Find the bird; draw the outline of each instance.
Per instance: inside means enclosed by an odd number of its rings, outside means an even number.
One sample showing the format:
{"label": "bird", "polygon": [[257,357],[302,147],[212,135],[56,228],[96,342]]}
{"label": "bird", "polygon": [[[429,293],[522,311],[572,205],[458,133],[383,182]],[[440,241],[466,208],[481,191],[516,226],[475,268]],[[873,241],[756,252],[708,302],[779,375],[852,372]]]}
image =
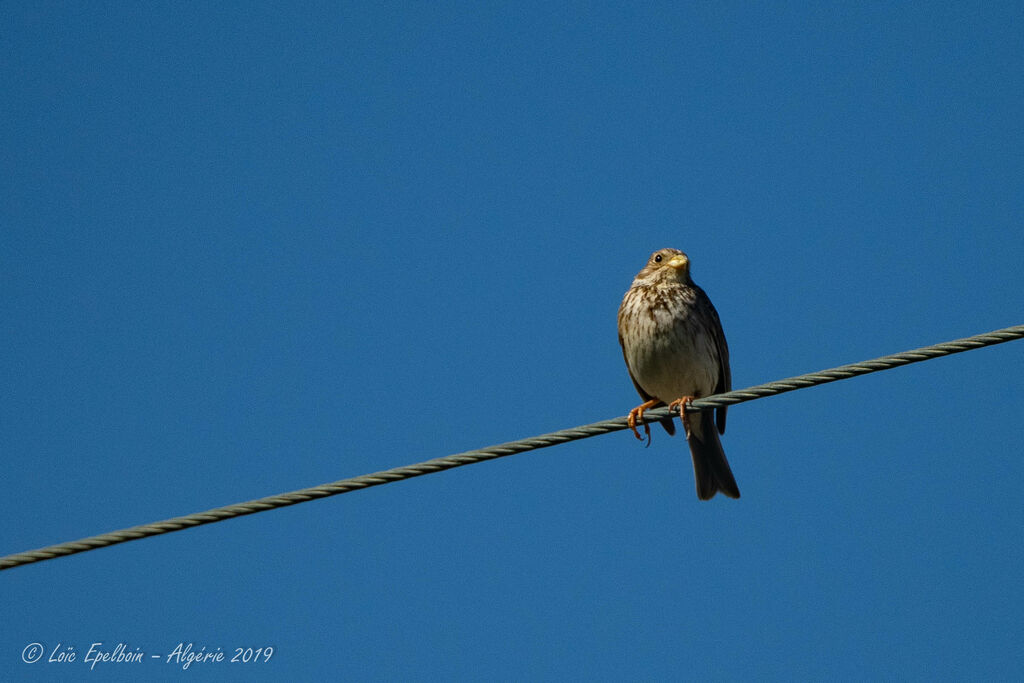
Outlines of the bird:
{"label": "bird", "polygon": [[[719,491],[729,498],[740,498],[740,493],[719,438],[726,426],[726,406],[687,414],[686,408],[690,400],[732,390],[728,347],[718,314],[707,294],[691,280],[689,256],[677,249],[665,248],[654,252],[636,276],[624,296],[618,312],[618,336],[629,375],[643,403],[630,411],[627,424],[638,439],[643,439],[635,426],[647,409],[666,404],[679,408],[693,462],[697,495],[700,500],[709,500]],[[672,417],[660,421],[670,435],[675,433]],[[649,441],[651,428],[644,422],[644,428]]]}

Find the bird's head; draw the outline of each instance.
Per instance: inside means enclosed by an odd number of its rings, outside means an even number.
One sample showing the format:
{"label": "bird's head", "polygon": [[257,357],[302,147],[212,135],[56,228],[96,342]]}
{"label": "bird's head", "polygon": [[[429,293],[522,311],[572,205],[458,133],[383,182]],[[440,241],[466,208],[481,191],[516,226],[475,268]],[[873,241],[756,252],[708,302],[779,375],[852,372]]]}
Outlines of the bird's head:
{"label": "bird's head", "polygon": [[654,252],[650,257],[645,267],[637,274],[636,281],[650,285],[684,283],[690,283],[690,263],[686,254],[679,250],[670,248],[665,248]]}

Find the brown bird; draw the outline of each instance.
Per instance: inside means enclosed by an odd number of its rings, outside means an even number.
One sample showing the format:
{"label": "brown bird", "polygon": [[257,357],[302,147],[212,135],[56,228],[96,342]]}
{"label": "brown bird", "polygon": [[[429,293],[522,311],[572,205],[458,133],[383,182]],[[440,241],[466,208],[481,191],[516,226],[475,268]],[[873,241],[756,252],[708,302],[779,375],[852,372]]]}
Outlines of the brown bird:
{"label": "brown bird", "polygon": [[[731,390],[728,348],[718,314],[707,295],[690,278],[690,259],[680,250],[665,248],[653,253],[626,293],[618,312],[618,335],[629,374],[644,403],[629,412],[629,426],[638,439],[643,439],[635,427],[646,409],[666,404],[679,407],[693,461],[698,499],[709,500],[719,491],[730,498],[739,498],[740,494],[718,436],[725,431],[726,407],[686,414],[685,408],[689,400]],[[671,436],[676,431],[670,417],[660,421]],[[650,436],[649,425],[643,424],[646,434]]]}

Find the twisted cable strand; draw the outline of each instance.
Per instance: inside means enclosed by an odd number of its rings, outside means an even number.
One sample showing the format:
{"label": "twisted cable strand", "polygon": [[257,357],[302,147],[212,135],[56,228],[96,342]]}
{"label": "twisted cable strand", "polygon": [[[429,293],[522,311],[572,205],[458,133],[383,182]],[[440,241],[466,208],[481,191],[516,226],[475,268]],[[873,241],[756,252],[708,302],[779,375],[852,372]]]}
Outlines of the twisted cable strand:
{"label": "twisted cable strand", "polygon": [[[317,486],[217,508],[20,553],[0,557],[0,570],[87,551],[133,540],[167,533],[407,479],[466,465],[591,437],[628,428],[626,418],[620,417],[541,435],[324,484]],[[735,404],[961,352],[1002,343],[1024,337],[1024,324],[987,333],[771,382],[695,400],[687,408],[688,412]],[[644,422],[657,421],[679,411],[661,407],[644,412]]]}

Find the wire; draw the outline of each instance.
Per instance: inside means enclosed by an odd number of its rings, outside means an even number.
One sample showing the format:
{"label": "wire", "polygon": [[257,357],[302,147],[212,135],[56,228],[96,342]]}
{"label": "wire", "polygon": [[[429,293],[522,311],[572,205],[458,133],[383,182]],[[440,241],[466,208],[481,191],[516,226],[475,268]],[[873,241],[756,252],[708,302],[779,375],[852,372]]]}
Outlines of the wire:
{"label": "wire", "polygon": [[[0,557],[0,570],[74,554],[144,538],[376,486],[581,439],[626,429],[626,417],[622,417],[438,458],[415,464],[328,483],[322,485],[240,503],[38,549]],[[695,400],[690,405],[687,412],[735,404],[961,352],[1002,343],[1024,337],[1024,324],[982,334],[759,385]],[[643,422],[655,422],[679,411],[663,407],[645,411]]]}

